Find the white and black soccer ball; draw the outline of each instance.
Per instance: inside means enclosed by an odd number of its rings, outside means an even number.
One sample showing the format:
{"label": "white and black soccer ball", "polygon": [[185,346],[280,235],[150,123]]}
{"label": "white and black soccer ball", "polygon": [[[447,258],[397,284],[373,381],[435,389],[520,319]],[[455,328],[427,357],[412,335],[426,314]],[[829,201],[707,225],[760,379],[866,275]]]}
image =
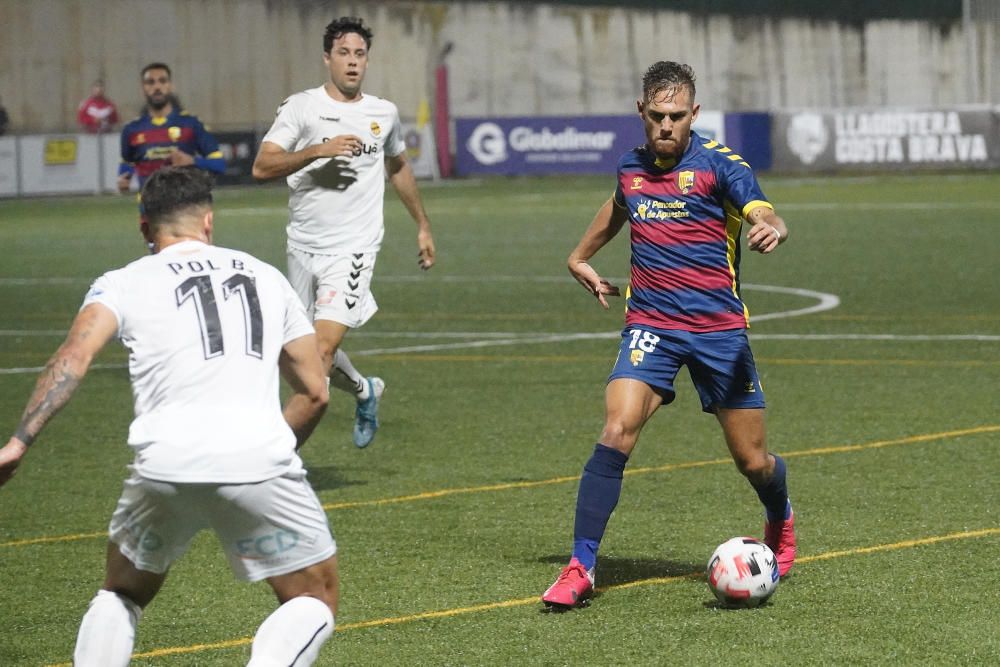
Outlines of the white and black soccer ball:
{"label": "white and black soccer ball", "polygon": [[735,537],[721,544],[716,548],[708,562],[706,573],[708,584],[714,595],[723,606],[731,608],[743,608],[756,607],[767,601],[777,588],[779,581],[779,575],[777,561],[773,551],[763,542],[751,537]]}

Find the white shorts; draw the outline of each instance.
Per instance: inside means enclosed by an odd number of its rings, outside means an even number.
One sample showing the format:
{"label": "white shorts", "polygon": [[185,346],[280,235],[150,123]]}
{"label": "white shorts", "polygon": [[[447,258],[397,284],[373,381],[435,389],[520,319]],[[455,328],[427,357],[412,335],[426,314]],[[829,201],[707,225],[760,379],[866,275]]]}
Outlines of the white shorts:
{"label": "white shorts", "polygon": [[235,576],[246,581],[256,581],[293,572],[325,560],[336,553],[336,546],[325,514],[316,495],[303,473],[298,472],[256,483],[240,484],[182,484],[145,479],[134,472],[127,480],[110,524],[109,537],[137,569],[162,574],[185,553],[194,536],[204,528],[213,529],[223,547]]}
{"label": "white shorts", "polygon": [[288,278],[313,320],[330,320],[352,328],[360,327],[374,315],[378,308],[371,291],[371,284],[376,258],[376,252],[335,255],[315,254],[288,247]]}

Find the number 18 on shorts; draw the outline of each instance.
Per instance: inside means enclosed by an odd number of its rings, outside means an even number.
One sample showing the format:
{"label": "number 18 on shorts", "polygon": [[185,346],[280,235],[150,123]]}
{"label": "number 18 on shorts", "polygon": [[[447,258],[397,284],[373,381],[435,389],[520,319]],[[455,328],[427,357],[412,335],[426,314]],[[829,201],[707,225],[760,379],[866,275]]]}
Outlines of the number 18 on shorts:
{"label": "number 18 on shorts", "polygon": [[623,329],[619,353],[609,379],[630,378],[646,383],[663,396],[664,404],[670,403],[675,397],[675,379],[681,366],[687,366],[705,412],[714,412],[715,408],[765,408],[765,400],[763,391],[745,330],[739,329],[698,333],[680,330],[664,330],[634,326]]}

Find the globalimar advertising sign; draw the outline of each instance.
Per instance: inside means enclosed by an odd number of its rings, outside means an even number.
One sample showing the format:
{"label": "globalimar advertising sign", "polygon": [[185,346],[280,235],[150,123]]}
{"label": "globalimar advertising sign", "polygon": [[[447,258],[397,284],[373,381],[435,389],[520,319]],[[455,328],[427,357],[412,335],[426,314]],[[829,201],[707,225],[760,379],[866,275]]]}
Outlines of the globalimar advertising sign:
{"label": "globalimar advertising sign", "polygon": [[456,171],[462,175],[495,174],[596,173],[613,174],[619,158],[624,152],[644,143],[643,127],[637,115],[614,116],[477,118],[461,118],[456,120]]}
{"label": "globalimar advertising sign", "polygon": [[998,129],[998,116],[989,109],[882,110],[848,109],[832,112],[808,111],[775,113],[772,135],[775,168],[794,171],[873,170],[913,169],[992,168],[1000,165],[1000,133]]}

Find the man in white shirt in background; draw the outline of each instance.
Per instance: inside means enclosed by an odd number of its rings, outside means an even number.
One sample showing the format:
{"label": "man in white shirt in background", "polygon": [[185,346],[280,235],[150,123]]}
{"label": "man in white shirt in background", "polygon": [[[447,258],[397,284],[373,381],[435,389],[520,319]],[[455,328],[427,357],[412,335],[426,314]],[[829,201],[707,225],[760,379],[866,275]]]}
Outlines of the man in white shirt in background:
{"label": "man in white shirt in background", "polygon": [[[105,581],[83,617],[74,654],[75,667],[128,666],[140,617],[165,581],[171,565],[183,555],[198,531],[213,528],[238,579],[269,582],[281,605],[261,625],[253,641],[250,667],[312,663],[333,631],[338,592],[336,546],[324,512],[296,452],[317,425],[328,403],[328,389],[313,330],[302,304],[281,271],[245,253],[212,246],[213,217],[210,175],[193,167],[165,167],[149,177],[141,193],[146,216],[142,231],[155,252],[95,280],[64,342],[41,373],[14,435],[0,451],[0,486],[9,480],[44,425],[71,399],[97,353],[115,336],[128,348],[135,416],[127,440],[136,455],[110,523]],[[279,397],[279,371],[293,391],[283,409]]]}
{"label": "man in white shirt in background", "polygon": [[384,234],[383,203],[386,174],[417,226],[418,264],[424,271],[434,265],[435,251],[429,220],[422,204],[413,171],[406,158],[398,110],[393,103],[361,91],[373,34],[358,18],[342,17],[328,24],[324,36],[324,60],[331,78],[322,86],[296,93],[279,105],[275,121],[263,140],[253,166],[253,176],[261,181],[285,177],[290,188],[288,234],[288,277],[314,318],[320,353],[334,386],[354,395],[357,401],[352,441],[359,447],[366,447],[372,440],[378,427],[377,408],[385,383],[379,378],[362,376],[340,347],[347,332],[366,323],[378,309],[370,289],[376,257]]}

